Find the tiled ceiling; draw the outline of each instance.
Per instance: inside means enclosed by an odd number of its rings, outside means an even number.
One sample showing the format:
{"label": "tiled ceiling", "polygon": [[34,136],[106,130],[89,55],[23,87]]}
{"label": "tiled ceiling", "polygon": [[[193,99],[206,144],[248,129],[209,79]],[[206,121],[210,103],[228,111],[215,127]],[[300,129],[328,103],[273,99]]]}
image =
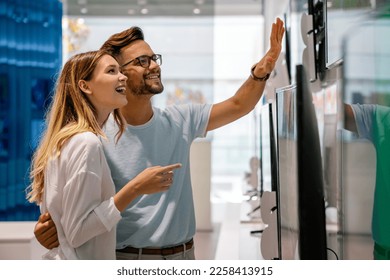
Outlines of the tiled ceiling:
{"label": "tiled ceiling", "polygon": [[106,16],[110,17],[139,16],[199,16],[222,15],[258,15],[262,13],[262,2],[265,0],[62,0],[64,9],[64,14],[70,16]]}

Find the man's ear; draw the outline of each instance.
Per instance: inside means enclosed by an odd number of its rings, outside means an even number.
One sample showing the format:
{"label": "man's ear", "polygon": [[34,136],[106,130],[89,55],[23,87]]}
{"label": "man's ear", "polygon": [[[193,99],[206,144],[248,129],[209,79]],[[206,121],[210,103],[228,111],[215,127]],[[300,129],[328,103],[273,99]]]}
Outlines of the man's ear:
{"label": "man's ear", "polygon": [[85,93],[88,94],[92,94],[92,92],[88,84],[85,80],[79,80],[78,85],[81,90]]}

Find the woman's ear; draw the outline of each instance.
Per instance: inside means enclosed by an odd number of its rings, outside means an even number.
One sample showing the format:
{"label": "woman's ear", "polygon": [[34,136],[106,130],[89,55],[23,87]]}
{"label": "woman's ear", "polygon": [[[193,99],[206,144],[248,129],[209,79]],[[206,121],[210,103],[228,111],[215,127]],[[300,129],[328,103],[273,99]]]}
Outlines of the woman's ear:
{"label": "woman's ear", "polygon": [[85,93],[88,94],[92,94],[92,92],[90,88],[89,87],[88,83],[84,80],[79,80],[78,85],[81,90]]}

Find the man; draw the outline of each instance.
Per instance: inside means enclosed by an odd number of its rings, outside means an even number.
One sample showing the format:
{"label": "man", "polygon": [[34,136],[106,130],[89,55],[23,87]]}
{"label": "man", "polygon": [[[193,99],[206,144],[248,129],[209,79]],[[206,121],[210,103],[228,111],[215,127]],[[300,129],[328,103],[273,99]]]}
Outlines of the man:
{"label": "man", "polygon": [[[196,230],[189,164],[189,152],[191,144],[195,138],[205,136],[207,132],[235,121],[253,110],[263,93],[266,82],[275,65],[280,53],[284,30],[283,22],[278,18],[272,27],[270,39],[270,48],[264,57],[252,67],[250,76],[232,97],[218,104],[171,106],[164,110],[152,106],[151,97],[163,91],[160,74],[161,56],[155,53],[144,40],[142,29],[135,27],[113,35],[101,47],[108,50],[118,59],[124,74],[128,77],[127,88],[128,103],[121,111],[128,124],[127,129],[117,144],[111,144],[117,130],[112,121],[107,122],[105,131],[110,141],[103,141],[106,156],[111,169],[113,179],[118,191],[123,181],[131,179],[147,167],[154,165],[165,165],[169,162],[182,162],[182,169],[175,173],[175,180],[168,191],[157,195],[140,196],[131,204],[123,214],[117,230],[117,259],[195,259],[193,239]],[[50,220],[47,215],[41,217],[35,231],[37,239],[47,248],[56,245],[55,229],[49,226]]]}
{"label": "man", "polygon": [[358,133],[359,137],[368,139],[372,142],[376,150],[376,178],[374,196],[374,201],[372,219],[372,237],[374,241],[374,259],[379,260],[390,260],[390,218],[389,214],[390,188],[389,163],[390,155],[390,108],[384,106],[369,104],[359,105],[361,104],[344,104],[345,120],[345,129]]}

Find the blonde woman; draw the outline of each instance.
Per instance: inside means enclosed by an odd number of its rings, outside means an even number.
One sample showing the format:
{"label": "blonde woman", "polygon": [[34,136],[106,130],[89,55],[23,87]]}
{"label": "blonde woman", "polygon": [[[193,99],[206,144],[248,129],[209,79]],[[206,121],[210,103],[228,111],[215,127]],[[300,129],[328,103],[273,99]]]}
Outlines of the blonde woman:
{"label": "blonde woman", "polygon": [[129,203],[138,196],[167,190],[172,183],[173,177],[173,169],[180,167],[180,163],[163,167],[157,166],[148,168],[128,183],[116,194],[110,171],[102,147],[101,141],[107,141],[102,129],[111,112],[119,128],[116,140],[121,136],[126,124],[118,109],[127,104],[126,93],[126,76],[121,73],[120,67],[116,60],[105,51],[92,51],[73,56],[65,64],[58,81],[50,110],[47,116],[47,129],[33,158],[31,173],[32,182],[28,196],[29,201],[40,205],[42,213],[49,212],[57,229],[59,245],[43,256],[44,259],[115,259],[116,225],[121,218],[121,213]]}

